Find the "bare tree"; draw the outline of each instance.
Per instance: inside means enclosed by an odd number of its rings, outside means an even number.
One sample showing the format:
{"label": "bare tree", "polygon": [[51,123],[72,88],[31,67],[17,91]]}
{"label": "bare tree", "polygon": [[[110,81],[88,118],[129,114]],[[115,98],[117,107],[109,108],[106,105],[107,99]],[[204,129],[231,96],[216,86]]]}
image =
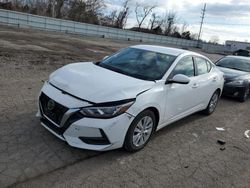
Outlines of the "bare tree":
{"label": "bare tree", "polygon": [[112,11],[110,15],[108,17],[109,21],[108,25],[114,27],[117,19],[117,10],[113,10],[115,11]]}
{"label": "bare tree", "polygon": [[22,6],[21,1],[17,0],[12,0],[12,6],[13,10],[20,10],[21,6]]}
{"label": "bare tree", "polygon": [[162,26],[164,22],[164,19],[160,16],[155,13],[152,13],[151,15],[151,19],[149,21],[149,25],[148,27],[152,33],[157,34],[162,34]]}
{"label": "bare tree", "polygon": [[135,11],[137,23],[138,23],[138,28],[140,29],[147,16],[151,13],[154,8],[156,8],[156,5],[145,5],[137,3],[136,4]]}
{"label": "bare tree", "polygon": [[10,7],[7,7],[11,9],[10,10],[20,11],[24,11],[24,6],[27,4],[32,4],[30,3],[34,4],[38,1],[37,0],[33,2],[29,2],[32,0],[21,1],[23,0],[7,0],[3,1],[3,2]]}
{"label": "bare tree", "polygon": [[170,13],[166,14],[164,21],[165,21],[165,30],[164,34],[168,36],[169,36],[173,33],[175,32],[176,28],[175,23],[176,25],[176,17],[177,17],[175,12],[168,12]]}
{"label": "bare tree", "polygon": [[99,18],[100,12],[103,7],[105,7],[105,5],[103,2],[103,0],[73,0],[75,1],[71,1],[69,6],[70,6],[68,13],[68,18],[75,21],[84,22],[95,24],[99,24]]}
{"label": "bare tree", "polygon": [[46,12],[47,16],[56,17],[55,10],[56,4],[56,0],[48,0],[48,3]]}
{"label": "bare tree", "polygon": [[83,22],[85,21],[87,8],[85,7],[87,6],[85,1],[79,0],[74,0],[70,2],[70,7],[68,12],[68,16],[71,20],[76,21]]}
{"label": "bare tree", "polygon": [[55,17],[58,18],[62,18],[62,14],[61,11],[64,4],[64,0],[54,0],[56,1],[55,8]]}
{"label": "bare tree", "polygon": [[117,10],[115,10],[111,11],[108,15],[102,15],[100,18],[100,24],[106,26],[111,27],[115,27],[116,21],[118,16],[117,15]]}
{"label": "bare tree", "polygon": [[88,12],[91,12],[96,15],[96,16],[100,14],[101,10],[106,7],[104,0],[82,0],[80,1],[85,1],[86,7]]}
{"label": "bare tree", "polygon": [[101,17],[101,20],[102,24],[108,26],[118,28],[124,28],[125,24],[126,24],[129,13],[129,6],[128,4],[130,0],[125,0],[122,4],[120,10],[114,10],[108,15]]}
{"label": "bare tree", "polygon": [[191,39],[191,35],[190,31],[185,31],[181,33],[181,38],[190,40]]}
{"label": "bare tree", "polygon": [[37,0],[32,2],[34,3],[33,6],[35,10],[36,8],[36,14],[44,16],[46,15],[47,3],[48,2]]}
{"label": "bare tree", "polygon": [[127,18],[129,14],[129,5],[128,7],[129,0],[125,0],[123,4],[123,8],[122,9],[119,13],[117,18],[116,21],[115,27],[119,28],[123,28],[125,25],[127,21]]}
{"label": "bare tree", "polygon": [[181,33],[187,32],[186,31],[188,27],[188,26],[187,22],[184,21],[181,28]]}
{"label": "bare tree", "polygon": [[149,25],[150,30],[151,30],[155,27],[155,23],[157,18],[157,15],[154,13],[152,13],[151,18],[149,22],[150,27]]}

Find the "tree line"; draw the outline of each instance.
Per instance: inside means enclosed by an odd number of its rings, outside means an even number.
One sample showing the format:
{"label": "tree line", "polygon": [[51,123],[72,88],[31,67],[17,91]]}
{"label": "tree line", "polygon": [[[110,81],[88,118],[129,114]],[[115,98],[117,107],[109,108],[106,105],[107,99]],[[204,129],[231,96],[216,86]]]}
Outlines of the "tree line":
{"label": "tree line", "polygon": [[32,14],[57,18],[93,24],[123,29],[126,28],[127,21],[129,17],[136,20],[136,25],[129,29],[136,31],[168,36],[179,38],[188,39],[197,39],[197,35],[192,33],[188,30],[188,26],[185,22],[181,24],[176,23],[178,19],[176,12],[167,12],[163,15],[158,14],[156,4],[151,5],[143,3],[137,3],[132,6],[131,0],[122,0],[120,4],[119,9],[115,10],[109,11],[107,5],[104,0],[7,0],[0,2],[0,8],[24,12]]}

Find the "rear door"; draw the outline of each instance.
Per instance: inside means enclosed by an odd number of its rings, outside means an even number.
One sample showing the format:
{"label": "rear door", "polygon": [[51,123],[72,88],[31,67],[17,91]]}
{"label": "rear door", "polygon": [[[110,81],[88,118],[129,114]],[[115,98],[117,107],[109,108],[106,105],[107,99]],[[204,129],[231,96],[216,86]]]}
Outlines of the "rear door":
{"label": "rear door", "polygon": [[198,101],[199,99],[198,103],[203,106],[206,106],[212,95],[215,90],[215,83],[218,78],[212,73],[210,73],[210,71],[212,67],[210,62],[204,58],[200,57],[196,56],[198,57],[194,57],[194,59],[196,70],[195,74],[197,78],[196,82],[197,84],[196,94],[201,97],[197,98]]}

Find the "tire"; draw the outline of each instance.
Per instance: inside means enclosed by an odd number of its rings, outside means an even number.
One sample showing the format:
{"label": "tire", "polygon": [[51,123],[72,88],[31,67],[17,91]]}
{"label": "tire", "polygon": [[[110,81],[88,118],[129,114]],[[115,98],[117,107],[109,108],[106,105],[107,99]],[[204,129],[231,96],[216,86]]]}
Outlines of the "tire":
{"label": "tire", "polygon": [[203,112],[205,115],[211,115],[215,110],[219,100],[219,96],[220,94],[218,90],[216,90],[213,94],[211,98],[207,107]]}
{"label": "tire", "polygon": [[124,149],[127,151],[131,152],[135,152],[141,150],[149,141],[154,132],[156,125],[156,120],[155,116],[153,112],[149,110],[146,110],[142,112],[137,116],[136,117],[131,124],[127,132],[124,143]]}
{"label": "tire", "polygon": [[240,102],[245,102],[247,99],[249,95],[249,86],[247,85],[244,91],[244,92],[241,93],[238,99]]}

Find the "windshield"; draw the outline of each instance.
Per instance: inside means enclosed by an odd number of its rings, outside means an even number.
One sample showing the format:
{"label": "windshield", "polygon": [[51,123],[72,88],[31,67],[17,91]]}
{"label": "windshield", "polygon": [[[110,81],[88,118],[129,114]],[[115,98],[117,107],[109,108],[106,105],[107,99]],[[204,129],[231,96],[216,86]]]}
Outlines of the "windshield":
{"label": "windshield", "polygon": [[134,48],[126,48],[111,56],[105,59],[98,64],[100,66],[111,70],[117,72],[133,77],[145,80],[149,80],[153,81],[161,79],[172,64],[176,58],[176,56],[169,55],[150,51]]}
{"label": "windshield", "polygon": [[243,59],[230,57],[226,57],[224,58],[223,58],[216,63],[217,66],[228,68],[234,69],[242,71],[250,72],[250,57],[248,61],[248,59]]}

